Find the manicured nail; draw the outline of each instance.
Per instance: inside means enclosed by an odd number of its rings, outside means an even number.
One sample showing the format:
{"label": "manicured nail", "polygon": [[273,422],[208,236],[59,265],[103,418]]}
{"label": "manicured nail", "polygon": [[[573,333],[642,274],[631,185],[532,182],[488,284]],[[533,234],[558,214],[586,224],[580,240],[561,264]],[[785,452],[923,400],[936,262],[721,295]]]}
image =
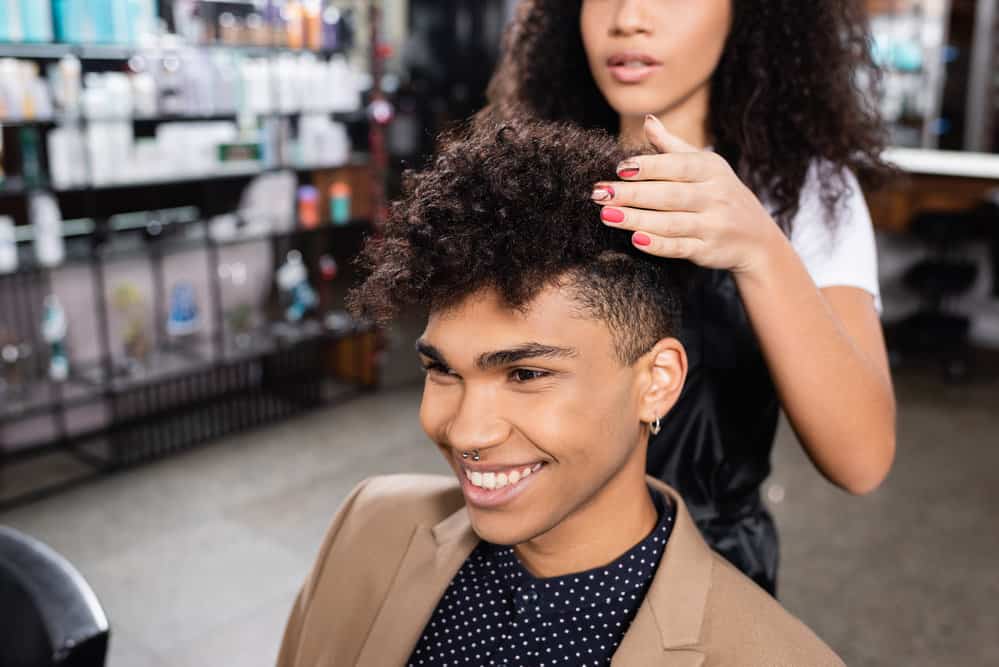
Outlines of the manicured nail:
{"label": "manicured nail", "polygon": [[640,168],[638,162],[627,160],[620,163],[617,168],[617,173],[620,178],[631,178],[635,177],[639,174]]}
{"label": "manicured nail", "polygon": [[633,234],[633,243],[638,246],[643,246],[643,247],[651,245],[652,241],[650,237],[640,232]]}
{"label": "manicured nail", "polygon": [[615,193],[612,187],[607,185],[602,185],[594,188],[592,195],[593,201],[606,201],[612,199]]}
{"label": "manicured nail", "polygon": [[613,223],[621,223],[625,217],[624,212],[618,209],[612,208],[604,208],[601,212],[601,219],[606,222]]}

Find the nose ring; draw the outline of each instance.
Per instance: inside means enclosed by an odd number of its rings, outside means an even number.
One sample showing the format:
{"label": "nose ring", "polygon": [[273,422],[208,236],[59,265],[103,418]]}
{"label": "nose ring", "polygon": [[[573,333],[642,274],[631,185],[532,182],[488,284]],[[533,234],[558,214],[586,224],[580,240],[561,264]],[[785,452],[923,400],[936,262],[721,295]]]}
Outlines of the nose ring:
{"label": "nose ring", "polygon": [[479,450],[472,450],[471,453],[467,451],[462,452],[462,458],[466,460],[471,456],[472,460],[476,462],[480,461],[480,454]]}

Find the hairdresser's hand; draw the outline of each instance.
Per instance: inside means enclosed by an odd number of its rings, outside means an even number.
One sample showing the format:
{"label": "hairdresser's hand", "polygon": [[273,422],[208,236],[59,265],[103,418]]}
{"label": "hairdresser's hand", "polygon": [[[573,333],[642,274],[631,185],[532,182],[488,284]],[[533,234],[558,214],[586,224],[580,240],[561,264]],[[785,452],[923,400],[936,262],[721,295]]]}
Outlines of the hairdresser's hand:
{"label": "hairdresser's hand", "polygon": [[632,243],[638,248],[655,256],[687,259],[701,266],[749,274],[765,268],[773,244],[786,243],[785,237],[758,199],[741,181],[726,161],[715,153],[699,150],[668,132],[658,119],[650,115],[645,122],[646,137],[661,154],[634,157],[624,161],[616,168],[620,181],[597,183],[592,198],[602,207],[600,216],[605,225],[632,231]]}

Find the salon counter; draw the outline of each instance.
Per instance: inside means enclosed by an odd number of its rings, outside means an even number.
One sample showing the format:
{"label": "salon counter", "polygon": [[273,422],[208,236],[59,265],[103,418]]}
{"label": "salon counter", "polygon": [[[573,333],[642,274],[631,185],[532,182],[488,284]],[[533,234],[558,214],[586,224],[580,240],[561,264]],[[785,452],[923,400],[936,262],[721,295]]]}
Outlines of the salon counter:
{"label": "salon counter", "polygon": [[885,231],[904,232],[917,212],[929,210],[942,211],[963,211],[975,206],[991,195],[993,199],[999,191],[999,155],[995,154],[899,148],[889,148],[884,155],[886,161],[896,166],[903,175],[892,180],[884,188],[868,193],[867,197],[875,226]]}

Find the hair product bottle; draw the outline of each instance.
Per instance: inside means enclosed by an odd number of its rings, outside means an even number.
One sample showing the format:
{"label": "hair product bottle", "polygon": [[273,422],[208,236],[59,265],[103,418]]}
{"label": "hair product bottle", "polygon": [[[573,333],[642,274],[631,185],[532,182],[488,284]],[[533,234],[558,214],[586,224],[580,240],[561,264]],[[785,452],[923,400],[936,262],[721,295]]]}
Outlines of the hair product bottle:
{"label": "hair product bottle", "polygon": [[351,215],[351,189],[348,183],[337,181],[332,184],[329,189],[330,215],[331,222],[335,225],[345,225],[350,221]]}
{"label": "hair product bottle", "polygon": [[10,216],[0,216],[0,274],[11,273],[17,270],[18,264],[18,259],[14,221]]}
{"label": "hair product bottle", "polygon": [[50,193],[32,195],[29,201],[29,215],[34,229],[35,251],[37,260],[42,266],[49,267],[59,265],[65,258],[65,249],[61,229],[61,214],[54,198]]}

